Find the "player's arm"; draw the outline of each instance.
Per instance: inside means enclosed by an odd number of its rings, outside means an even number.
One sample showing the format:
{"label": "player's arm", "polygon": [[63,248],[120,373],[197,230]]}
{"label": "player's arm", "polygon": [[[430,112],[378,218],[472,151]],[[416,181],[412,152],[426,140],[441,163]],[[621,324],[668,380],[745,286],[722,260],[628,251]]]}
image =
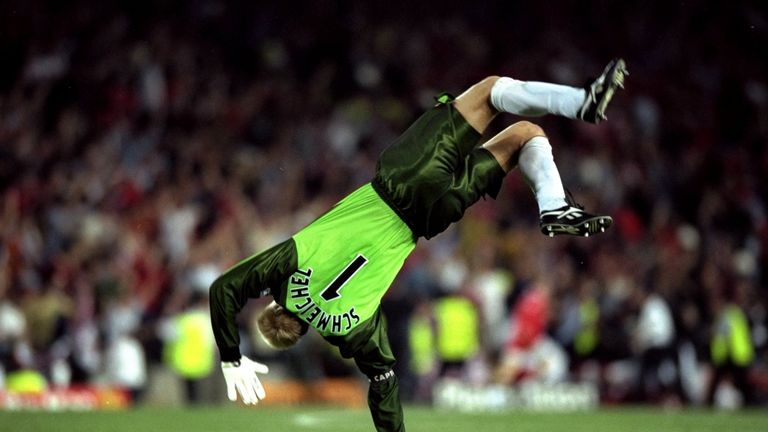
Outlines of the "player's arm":
{"label": "player's arm", "polygon": [[255,373],[267,373],[266,366],[241,356],[239,348],[240,339],[236,320],[236,316],[249,299],[270,295],[277,297],[286,280],[296,269],[296,252],[295,243],[290,239],[268,250],[245,259],[221,275],[210,287],[210,304],[212,327],[215,339],[220,352],[222,370],[227,382],[229,399],[235,401],[238,392],[245,403],[255,403],[264,398],[264,391]]}
{"label": "player's arm", "polygon": [[354,359],[358,367],[370,380],[368,396],[368,402],[375,428],[380,432],[396,432],[405,430],[403,418],[403,412],[399,394],[399,387],[398,380],[393,371],[395,360],[390,347],[386,331],[386,324],[384,315],[378,311],[371,319],[375,327],[372,336],[354,355]]}

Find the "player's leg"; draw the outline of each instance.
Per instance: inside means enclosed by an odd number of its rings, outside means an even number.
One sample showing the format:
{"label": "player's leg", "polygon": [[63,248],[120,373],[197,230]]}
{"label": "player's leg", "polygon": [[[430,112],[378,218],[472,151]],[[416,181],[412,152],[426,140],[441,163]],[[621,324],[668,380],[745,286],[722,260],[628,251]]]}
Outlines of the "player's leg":
{"label": "player's leg", "polygon": [[[473,85],[457,97],[454,103],[455,108],[467,122],[477,131],[482,134],[498,113],[505,112],[525,116],[539,116],[549,113],[567,116],[575,118],[575,112],[585,100],[587,94],[585,90],[554,84],[535,82],[526,82],[514,80],[508,77],[490,76]],[[568,112],[571,107],[573,113]]]}
{"label": "player's leg", "polygon": [[[544,94],[536,97],[527,97],[527,85],[522,90],[503,85],[510,80],[491,76],[470,87],[455,100],[446,95],[440,96],[438,105],[424,114],[380,155],[372,185],[382,197],[403,219],[417,236],[431,238],[463,215],[464,210],[484,194],[498,190],[500,184],[495,175],[489,176],[481,174],[496,171],[505,172],[490,153],[475,153],[482,134],[496,115],[511,103],[525,113],[533,112],[546,100],[558,100],[557,89],[562,95],[564,87],[543,83],[531,84]],[[563,198],[563,208],[547,206],[542,208],[542,230],[551,235],[562,233],[588,235],[605,227],[588,224],[591,216]],[[582,92],[579,109],[596,112],[594,121],[598,121],[616,87],[622,83],[625,71],[622,61],[612,63],[592,86],[595,96],[592,105],[585,90],[569,89],[573,92]],[[497,137],[495,148],[506,149],[513,129]],[[457,181],[468,181],[477,178],[464,195],[458,189]],[[447,205],[444,216],[437,211],[436,200]],[[575,230],[564,218],[574,222],[583,222],[583,227]],[[532,143],[529,148],[546,150],[547,144]],[[511,148],[522,148],[521,142],[512,142]],[[546,183],[533,180],[533,188]],[[610,223],[610,218],[604,217],[599,221]],[[545,112],[557,112],[545,107]],[[532,157],[534,164],[541,159]]]}
{"label": "player's leg", "polygon": [[543,82],[522,81],[506,77],[490,76],[473,85],[459,96],[454,103],[455,108],[476,131],[483,133],[488,125],[499,112],[505,112],[523,116],[539,116],[551,114],[598,123],[606,118],[605,111],[617,88],[623,88],[624,78],[628,73],[623,59],[615,59],[606,66],[602,74],[598,77],[585,89]]}
{"label": "player's leg", "polygon": [[[418,195],[424,230],[421,234],[428,239],[445,230],[450,224],[460,220],[467,208],[485,195],[495,198],[507,173],[518,166],[534,193],[540,209],[540,225],[543,233],[550,236],[565,234],[587,236],[605,231],[612,224],[612,219],[608,216],[590,214],[567,198],[552,153],[552,148],[543,130],[533,123],[521,121],[505,129],[480,147],[472,150],[446,180],[441,188]],[[415,188],[418,193],[425,192],[424,186],[420,184]]]}
{"label": "player's leg", "polygon": [[550,113],[576,119],[579,110],[586,100],[587,90],[560,85],[538,82],[528,82],[520,81],[507,77],[489,76],[469,88],[457,98],[454,104],[455,108],[470,125],[479,132],[483,133],[489,124],[500,111],[523,116],[540,116]]}
{"label": "player's leg", "polygon": [[593,123],[598,123],[607,118],[605,112],[608,104],[611,100],[615,91],[619,88],[623,88],[624,77],[628,74],[625,63],[622,59],[615,59],[606,66],[602,74],[585,88],[578,88],[555,84],[531,81],[522,81],[507,77],[499,78],[493,86],[490,95],[491,103],[497,110],[523,116],[539,116],[547,114],[553,114],[574,119],[579,119]]}
{"label": "player's leg", "polygon": [[540,212],[540,225],[542,233],[551,236],[562,234],[586,236],[603,232],[612,225],[612,217],[603,215],[594,215],[584,211],[580,205],[576,204],[567,196],[554,160],[551,144],[543,129],[537,125],[527,121],[521,121],[510,126],[483,144],[482,148],[490,152],[507,173],[518,166],[526,182],[531,188],[537,201]]}

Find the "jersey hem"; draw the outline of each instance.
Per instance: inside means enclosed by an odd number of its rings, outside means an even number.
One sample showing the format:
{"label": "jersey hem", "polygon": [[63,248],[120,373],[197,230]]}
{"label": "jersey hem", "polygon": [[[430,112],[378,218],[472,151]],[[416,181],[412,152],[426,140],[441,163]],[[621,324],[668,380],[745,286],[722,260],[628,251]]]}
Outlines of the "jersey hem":
{"label": "jersey hem", "polygon": [[395,205],[389,197],[384,187],[380,182],[379,178],[375,177],[371,182],[372,187],[382,201],[391,209],[410,230],[415,239],[416,239],[420,236],[415,233],[417,232],[414,225],[410,222],[403,212]]}

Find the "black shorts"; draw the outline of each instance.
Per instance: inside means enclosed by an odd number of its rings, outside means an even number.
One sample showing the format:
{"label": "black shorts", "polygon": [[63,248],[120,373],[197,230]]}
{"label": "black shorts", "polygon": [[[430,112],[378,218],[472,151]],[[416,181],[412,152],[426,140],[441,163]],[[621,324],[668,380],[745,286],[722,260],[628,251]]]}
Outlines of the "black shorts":
{"label": "black shorts", "polygon": [[479,148],[481,136],[453,106],[453,98],[445,95],[438,98],[439,103],[420,117],[394,142],[382,153],[378,160],[373,187],[413,231],[416,237],[431,238],[443,231],[452,223],[460,220],[466,209],[484,195],[496,197],[501,186],[505,173],[492,154],[484,148]]}

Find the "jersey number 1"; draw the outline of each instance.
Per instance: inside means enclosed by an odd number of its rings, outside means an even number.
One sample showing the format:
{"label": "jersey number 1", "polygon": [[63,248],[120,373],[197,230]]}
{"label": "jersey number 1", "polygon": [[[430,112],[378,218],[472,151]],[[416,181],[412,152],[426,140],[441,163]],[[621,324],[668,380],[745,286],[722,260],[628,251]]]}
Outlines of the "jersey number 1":
{"label": "jersey number 1", "polygon": [[358,254],[333,280],[319,295],[326,301],[330,301],[340,297],[339,291],[354,275],[358,271],[369,261],[362,255]]}

